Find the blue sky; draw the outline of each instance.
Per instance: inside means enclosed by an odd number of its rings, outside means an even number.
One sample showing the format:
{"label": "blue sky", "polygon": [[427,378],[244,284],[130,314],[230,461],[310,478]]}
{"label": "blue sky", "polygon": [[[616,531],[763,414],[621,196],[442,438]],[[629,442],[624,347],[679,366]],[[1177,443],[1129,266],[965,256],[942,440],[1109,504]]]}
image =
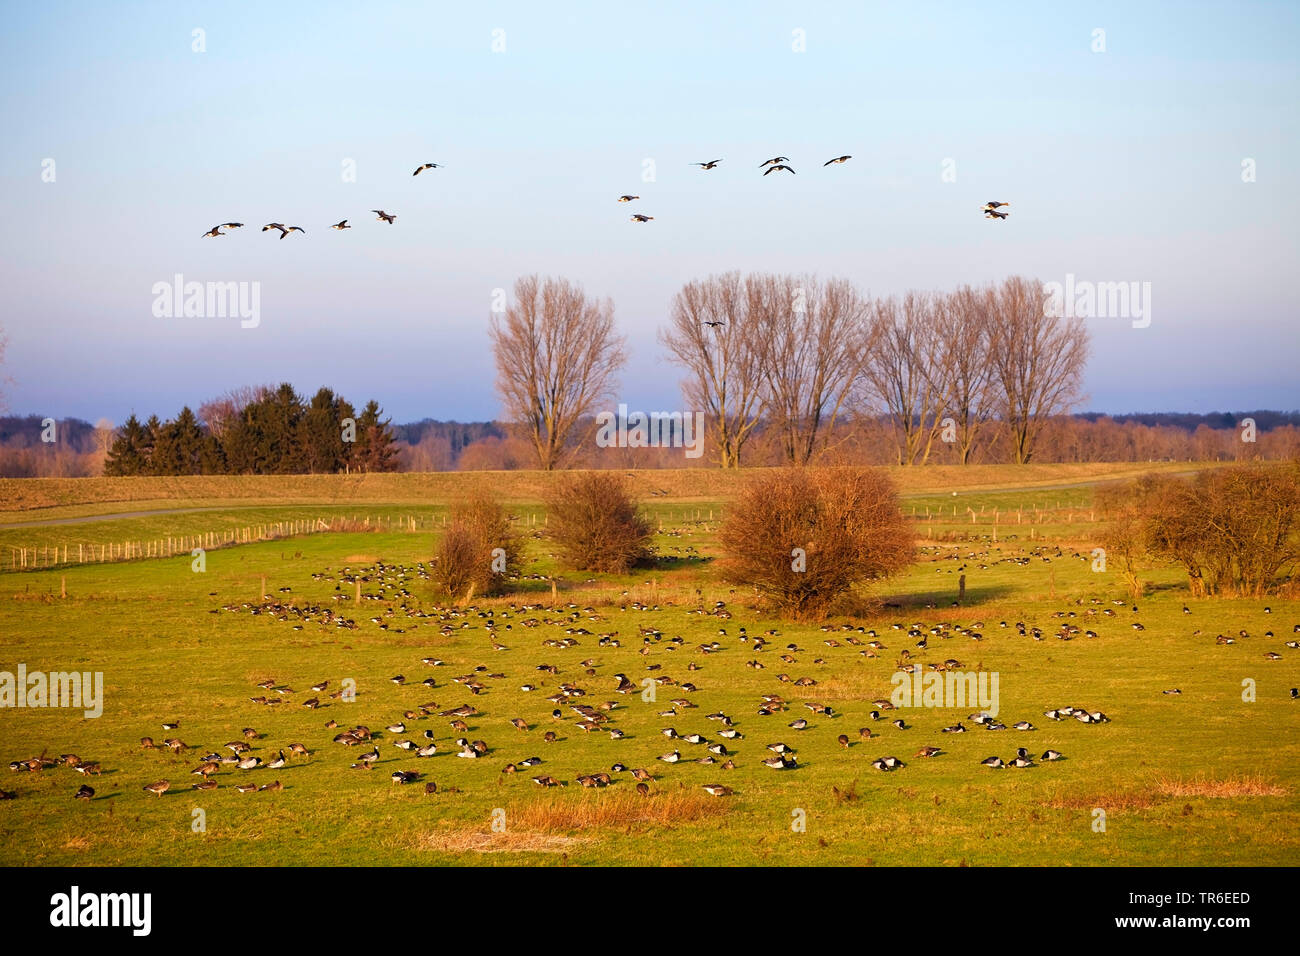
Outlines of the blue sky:
{"label": "blue sky", "polygon": [[[288,380],[305,393],[327,383],[356,401],[376,397],[394,418],[484,419],[498,414],[486,328],[493,291],[531,272],[563,275],[612,300],[631,355],[618,396],[633,408],[679,408],[679,377],[655,339],[681,283],[721,270],[804,272],[847,277],[872,294],[946,288],[1009,276],[1152,283],[1151,326],[1096,318],[1085,408],[1107,411],[1300,408],[1298,123],[1300,6],[1294,3],[884,4],[576,4],[184,3],[9,5],[0,39],[0,180],[5,210],[0,245],[10,411],[90,418],[172,413],[239,384]],[[180,272],[187,280],[260,282],[262,322],[154,317],[152,286]],[[635,192],[654,223],[635,225],[615,196]],[[786,154],[798,175],[758,176],[759,162]],[[990,198],[1013,202],[1007,222],[985,221],[978,208]],[[227,238],[199,238],[210,226],[232,219],[248,225]],[[309,231],[282,241],[258,228],[273,220]],[[1242,183],[1242,159],[1256,161],[1257,181]],[[374,220],[374,207],[398,214],[393,227]],[[56,181],[42,182],[42,160],[55,160]],[[1105,53],[1092,52],[1094,28],[1105,30]],[[643,160],[655,161],[656,182],[642,182]],[[355,160],[356,182],[343,182],[343,160]],[[342,234],[325,228],[345,216],[355,228]],[[192,51],[194,29],[203,29],[207,52]],[[841,167],[820,164],[843,152],[855,158]],[[724,158],[707,174],[689,163]],[[504,31],[505,52],[493,52],[494,30]],[[446,168],[410,176],[426,160]],[[957,181],[940,179],[950,157]]]}

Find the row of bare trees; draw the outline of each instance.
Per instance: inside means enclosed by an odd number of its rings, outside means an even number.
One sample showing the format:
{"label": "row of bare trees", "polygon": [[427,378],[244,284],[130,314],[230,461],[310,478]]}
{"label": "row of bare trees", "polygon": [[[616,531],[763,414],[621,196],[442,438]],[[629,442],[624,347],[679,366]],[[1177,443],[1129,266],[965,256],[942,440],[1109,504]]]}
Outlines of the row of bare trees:
{"label": "row of bare trees", "polygon": [[[1030,462],[1043,424],[1078,403],[1090,342],[1082,319],[1044,315],[1042,284],[1017,276],[985,288],[962,287],[951,293],[910,292],[900,297],[869,299],[846,280],[732,272],[686,283],[675,297],[660,339],[671,360],[685,371],[684,396],[690,408],[703,411],[720,466],[739,467],[745,445],[761,426],[775,430],[787,464],[805,465],[827,449],[843,418],[887,416],[894,424],[898,464],[925,464],[939,441],[956,445],[961,463],[969,462],[983,427],[996,418],[1009,431],[1013,462]],[[568,280],[532,277],[516,282],[513,304],[491,322],[500,393],[510,418],[520,425],[534,446],[539,466],[548,470],[559,465],[581,419],[610,394],[616,372],[625,364],[624,339],[615,332],[612,303],[593,301]]]}

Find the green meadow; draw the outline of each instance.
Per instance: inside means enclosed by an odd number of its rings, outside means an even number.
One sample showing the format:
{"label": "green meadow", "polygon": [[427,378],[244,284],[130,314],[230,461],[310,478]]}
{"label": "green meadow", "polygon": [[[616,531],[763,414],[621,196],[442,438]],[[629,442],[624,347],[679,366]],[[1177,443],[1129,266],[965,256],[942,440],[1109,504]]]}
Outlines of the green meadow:
{"label": "green meadow", "polygon": [[[442,478],[437,498],[388,477],[382,494],[348,503],[297,486],[284,502],[258,489],[221,499],[207,487],[130,500],[119,494],[32,494],[45,503],[0,517],[0,671],[103,673],[103,716],[62,708],[1,709],[5,763],[72,753],[102,766],[96,777],[62,766],[2,772],[0,863],[8,865],[1005,865],[1295,865],[1300,855],[1300,705],[1288,691],[1300,684],[1299,601],[1190,599],[1177,567],[1149,567],[1136,611],[1116,569],[1094,570],[1099,531],[1090,484],[1113,474],[1022,472],[1008,466],[968,483],[957,469],[904,487],[903,509],[918,531],[917,562],[870,592],[879,604],[863,616],[799,625],[763,615],[755,594],[728,586],[717,569],[716,529],[727,507],[726,480],[637,475],[656,533],[657,561],[623,577],[560,570],[545,536],[545,507],[525,479],[499,477],[526,539],[528,563],[510,595],[461,605],[439,599],[426,569],[458,483]],[[984,730],[968,719],[980,706],[905,708],[870,719],[906,652],[921,665],[955,659],[963,670],[998,674],[1000,731]],[[319,520],[344,528],[208,549],[200,573],[189,556],[64,564],[61,550]],[[266,762],[295,742],[311,751],[278,769],[221,767],[214,791],[192,790],[201,756],[239,738],[253,728],[252,753]],[[578,704],[615,703],[606,726],[584,733],[575,712],[546,700],[564,682],[583,688]],[[358,724],[371,728],[381,757],[370,770],[351,767],[369,746],[342,747],[333,736]],[[1017,747],[1066,756],[1023,769],[981,767],[987,756],[1013,757]],[[619,675],[671,677],[649,700],[616,691]],[[61,548],[50,568],[12,570],[11,551]],[[667,727],[726,745],[728,756],[704,765],[705,747],[662,735]],[[1069,705],[1106,713],[1110,722],[1051,721],[1043,712]],[[778,771],[762,764],[776,741],[797,751],[797,767]],[[402,738],[424,743],[430,729],[439,753],[421,759],[394,746]],[[317,606],[356,620],[348,630],[297,613]],[[436,712],[465,704],[477,709],[462,733]],[[458,758],[458,736],[487,743],[486,757]],[[183,739],[188,752],[141,748],[144,737]],[[909,628],[956,625],[920,649]],[[654,775],[644,797],[616,763]],[[760,717],[762,695],[781,695],[788,709]],[[717,711],[729,715],[742,738],[721,739]],[[610,786],[584,789],[574,778],[605,771]],[[240,793],[236,784],[276,782],[282,790]],[[889,754],[906,766],[884,773],[870,764]],[[759,654],[741,635],[774,633]],[[485,686],[478,695],[453,679],[471,674]],[[536,755],[543,762],[512,774],[502,769]],[[418,771],[417,783],[394,784],[393,771]],[[359,603],[347,574],[366,574]],[[531,779],[542,773],[565,784],[545,789]],[[142,789],[160,779],[171,784],[161,797]],[[354,681],[354,701],[328,697]],[[82,783],[97,791],[90,801],[72,797]],[[710,797],[703,785],[723,784],[734,792]],[[465,477],[493,489],[496,475]],[[961,720],[966,734],[940,733]]]}

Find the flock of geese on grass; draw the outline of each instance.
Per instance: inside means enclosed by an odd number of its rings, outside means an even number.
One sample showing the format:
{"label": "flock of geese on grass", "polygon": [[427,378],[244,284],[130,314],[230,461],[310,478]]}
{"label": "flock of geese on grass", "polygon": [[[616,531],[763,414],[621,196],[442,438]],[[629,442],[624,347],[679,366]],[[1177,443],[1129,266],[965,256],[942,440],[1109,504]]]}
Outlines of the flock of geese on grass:
{"label": "flock of geese on grass", "polygon": [[[261,603],[228,604],[210,613],[242,613],[289,623],[294,630],[358,631],[360,607],[338,608],[358,585],[368,588],[361,598],[378,608],[368,624],[395,635],[430,628],[443,639],[460,634],[485,655],[510,650],[510,643],[538,640],[545,657],[517,687],[526,698],[542,697],[551,708],[533,706],[533,720],[501,709],[462,702],[448,708],[435,701],[414,702],[438,689],[490,700],[497,688],[513,683],[508,674],[480,662],[449,679],[389,677],[400,698],[393,702],[394,719],[379,731],[360,724],[343,729],[333,717],[299,732],[301,739],[269,744],[252,725],[218,747],[196,747],[179,738],[180,721],[163,722],[161,743],[146,735],[139,741],[143,750],[181,755],[202,749],[192,790],[217,790],[222,770],[237,774],[239,793],[282,791],[281,780],[258,784],[244,772],[282,769],[335,745],[356,755],[348,758],[351,769],[367,771],[384,761],[381,743],[414,760],[453,753],[459,758],[482,759],[510,749],[522,754],[501,764],[502,775],[527,774],[544,789],[566,784],[543,770],[536,743],[562,752],[568,730],[609,737],[613,764],[571,778],[584,787],[603,788],[629,777],[640,795],[649,796],[656,781],[650,749],[618,725],[618,715],[630,709],[616,697],[641,694],[649,684],[673,696],[656,712],[674,749],[656,756],[659,764],[702,764],[724,772],[736,769],[746,737],[781,722],[790,734],[745,755],[772,770],[789,771],[800,768],[795,740],[830,732],[845,714],[817,698],[818,677],[788,673],[814,653],[795,642],[782,644],[775,628],[756,636],[736,624],[725,601],[683,612],[717,619],[716,638],[693,645],[645,621],[664,614],[662,607],[628,600],[614,613],[627,618],[647,681],[640,682],[600,659],[629,658],[620,629],[606,629],[609,619],[593,607],[511,604],[508,609],[417,607],[410,586],[430,578],[427,567],[382,564],[313,574],[314,583],[334,582],[332,601],[301,603],[265,595]],[[945,672],[966,667],[955,656],[923,662],[932,641],[984,640],[985,623],[890,624],[894,637],[909,644],[895,652],[897,672]],[[738,651],[750,671],[777,670],[745,719],[716,708],[698,718],[710,693],[710,671],[728,661],[739,666]],[[351,691],[329,679],[317,681],[303,695],[287,684],[268,677],[256,683],[245,706],[280,708],[290,704],[312,713],[347,699]],[[835,666],[829,655],[877,659],[889,650],[877,630],[847,623],[821,625],[823,650],[810,658],[811,669]],[[924,733],[902,718],[886,716],[896,708],[888,698],[875,699],[856,737],[880,751]],[[102,774],[101,764],[70,753],[54,758],[43,755],[10,763],[10,771],[40,772],[64,766],[92,779]],[[951,738],[974,730],[1033,733],[1039,728],[1025,718],[1005,723],[983,711],[937,730]],[[1097,637],[1069,620],[1081,616],[1115,617],[1116,608],[1081,599],[1051,615],[1063,621],[1056,638]],[[988,756],[978,763],[991,769],[1030,768],[1067,759],[1050,746],[1036,758],[1027,746],[1017,746],[1012,757]],[[1111,721],[1102,711],[1069,704],[1042,711],[1048,721],[1100,725]],[[1053,549],[1044,547],[1030,555],[993,560],[987,553],[934,550],[936,557],[971,562],[990,557],[981,569],[1003,561],[1052,560]],[[406,765],[388,774],[395,785],[423,783],[426,794],[462,792],[457,787],[440,787],[422,771]],[[514,739],[494,747],[470,736],[488,722]],[[1003,620],[996,627],[1041,642],[1045,634],[1038,626]],[[877,771],[890,774],[908,766],[896,756],[884,753],[868,762]],[[914,751],[915,758],[932,759],[950,755],[932,741]],[[143,785],[143,791],[160,797],[173,788],[170,777]],[[700,785],[709,794],[722,798],[735,792],[731,786],[712,782]],[[418,664],[434,673],[448,665],[440,656],[424,656]],[[684,658],[685,679],[671,676],[666,667],[671,658]],[[96,789],[84,783],[72,796],[92,800]],[[848,733],[838,733],[835,743],[846,750],[856,745]],[[810,713],[787,721],[796,706]],[[439,745],[438,725],[452,741]],[[0,790],[0,799],[14,799],[15,792]],[[1237,643],[1219,634],[1215,644]]]}
{"label": "flock of geese on grass", "polygon": [[[785,172],[796,175],[788,157],[778,156],[764,161],[759,167],[764,177],[774,172]],[[281,241],[292,232],[307,233],[303,227],[294,225],[287,226],[279,222],[272,222],[264,225],[260,231],[279,230]],[[1006,219],[1009,213],[998,210],[1010,204],[1006,202],[990,201],[982,209],[987,219]],[[225,222],[212,227],[202,237],[220,237],[244,226],[239,222]],[[380,209],[373,209],[377,220],[391,225],[395,222],[396,214],[390,214]],[[724,160],[716,159],[692,164],[706,171],[715,169]],[[852,155],[842,155],[823,162],[823,167],[843,164],[852,159]],[[417,176],[425,170],[442,168],[441,164],[429,162],[417,167],[412,175]],[[629,217],[633,222],[646,223],[654,220],[654,216],[638,213]],[[339,231],[353,228],[346,218],[327,227]],[[639,195],[624,194],[617,198],[618,203],[628,203],[642,199]]]}

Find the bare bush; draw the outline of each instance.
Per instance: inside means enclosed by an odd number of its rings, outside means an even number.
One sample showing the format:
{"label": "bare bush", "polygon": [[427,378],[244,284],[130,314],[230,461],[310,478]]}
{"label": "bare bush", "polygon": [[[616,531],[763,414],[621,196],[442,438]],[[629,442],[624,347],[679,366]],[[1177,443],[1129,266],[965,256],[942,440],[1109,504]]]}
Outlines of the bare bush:
{"label": "bare bush", "polygon": [[510,517],[499,503],[482,493],[477,493],[452,507],[451,519],[439,545],[433,577],[448,596],[470,598],[473,594],[488,595],[499,594],[505,590],[509,574],[518,572],[522,559],[522,542],[512,526]]}
{"label": "bare bush", "polygon": [[1129,536],[1148,553],[1181,563],[1188,573],[1189,587],[1194,595],[1257,596],[1272,592],[1287,582],[1300,566],[1300,462],[1289,466],[1243,465],[1202,472],[1191,481],[1170,477],[1149,477],[1127,487],[1119,520],[1113,521],[1111,533]]}
{"label": "bare bush", "polygon": [[821,618],[857,587],[905,569],[914,557],[912,532],[902,515],[895,486],[883,472],[865,467],[821,470],[793,469],[765,473],[745,487],[727,513],[718,537],[726,555],[725,574],[734,582],[755,587],[777,612],[800,620]]}
{"label": "bare bush", "polygon": [[647,557],[649,540],[652,532],[651,524],[640,512],[623,479],[619,476],[604,472],[584,472],[564,476],[553,488],[548,498],[548,526],[550,535],[558,547],[564,564],[572,569],[610,573],[623,573]]}

